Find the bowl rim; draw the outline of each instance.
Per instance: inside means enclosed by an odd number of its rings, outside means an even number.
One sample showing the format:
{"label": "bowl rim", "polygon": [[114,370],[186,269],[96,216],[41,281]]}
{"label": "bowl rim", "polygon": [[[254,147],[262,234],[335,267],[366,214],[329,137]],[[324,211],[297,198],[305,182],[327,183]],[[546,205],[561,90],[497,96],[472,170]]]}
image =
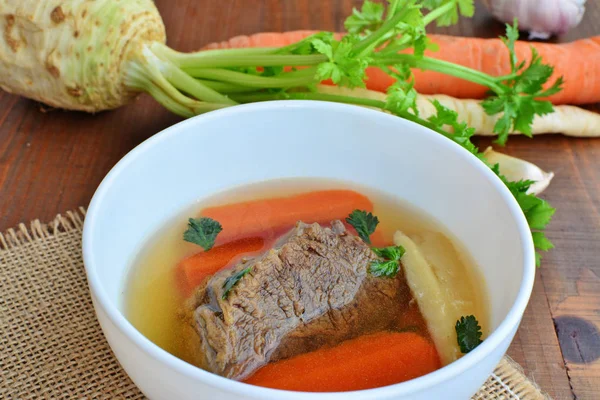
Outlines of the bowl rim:
{"label": "bowl rim", "polygon": [[[464,148],[436,132],[413,122],[389,114],[359,106],[312,100],[280,100],[234,106],[193,117],[175,124],[146,139],[129,152],[109,171],[96,190],[89,205],[83,227],[82,252],[90,292],[113,325],[142,351],[173,371],[226,392],[258,398],[278,398],[311,400],[334,399],[377,399],[410,394],[453,378],[471,368],[488,356],[504,341],[519,324],[532,292],[536,267],[533,241],[527,221],[519,205],[504,183],[483,163]],[[204,121],[223,118],[234,118],[240,114],[258,111],[280,112],[288,108],[301,109],[307,112],[328,110],[340,114],[348,112],[366,119],[392,120],[396,123],[417,131],[462,156],[472,167],[477,169],[493,186],[507,206],[517,226],[524,258],[523,273],[516,299],[503,320],[478,347],[458,360],[433,372],[411,380],[378,388],[355,391],[322,393],[289,391],[259,387],[219,376],[194,366],[174,356],[153,343],[137,330],[110,299],[99,279],[94,259],[92,246],[98,210],[113,181],[132,163],[148,149],[170,139],[178,133]],[[205,133],[197,132],[199,136]]]}

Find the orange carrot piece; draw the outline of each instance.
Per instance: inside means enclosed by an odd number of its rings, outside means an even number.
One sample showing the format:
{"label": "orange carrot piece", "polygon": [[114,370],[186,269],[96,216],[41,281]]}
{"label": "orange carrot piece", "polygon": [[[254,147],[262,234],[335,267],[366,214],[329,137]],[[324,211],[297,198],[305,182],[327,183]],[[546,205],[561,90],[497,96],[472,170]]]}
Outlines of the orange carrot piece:
{"label": "orange carrot piece", "polygon": [[183,260],[179,263],[178,268],[181,272],[182,277],[185,281],[184,287],[187,291],[192,289],[199,285],[204,279],[227,266],[240,255],[251,255],[262,250],[265,244],[265,240],[261,237],[249,237],[229,242],[219,246],[213,247],[210,251],[197,253]]}
{"label": "orange carrot piece", "polygon": [[[556,44],[535,42],[517,41],[515,47],[517,58],[528,62],[531,58],[531,47],[535,48],[542,58],[543,62],[554,66],[554,72],[549,82],[553,81],[561,75],[564,79],[563,91],[547,98],[555,104],[586,104],[600,101],[600,36],[579,40],[569,43]],[[428,35],[439,47],[439,52],[426,51],[426,56],[458,64],[487,73],[492,76],[502,76],[510,73],[510,64],[508,51],[500,39],[491,39],[437,35]],[[484,86],[436,72],[414,69],[415,87],[420,94],[444,94],[459,98],[484,98],[489,89]],[[373,68],[368,71],[369,80],[366,85],[372,90],[385,91],[395,80],[378,69]]]}
{"label": "orange carrot piece", "polygon": [[207,208],[201,211],[202,216],[209,217],[220,222],[223,228],[222,232],[217,236],[217,242],[223,243],[236,238],[251,236],[261,233],[278,231],[284,228],[292,228],[297,221],[302,221],[307,223],[318,222],[324,223],[336,219],[344,219],[355,209],[373,211],[373,204],[366,196],[351,190],[325,190],[305,193],[287,197],[263,199]]}
{"label": "orange carrot piece", "polygon": [[[565,83],[562,91],[548,98],[555,104],[584,104],[600,102],[600,35],[567,43],[558,44],[518,41],[515,46],[516,53],[519,60],[531,60],[531,46],[536,49],[545,63],[555,66],[551,81],[562,75]],[[434,52],[430,51],[426,52],[427,56],[455,63],[484,72],[493,76],[500,76],[510,73],[509,53],[500,39],[488,39],[468,37],[457,37],[432,34],[428,35],[433,42],[439,45],[439,51]],[[444,94],[459,98],[483,98],[488,89],[484,86],[440,73],[414,69],[415,87],[420,94]],[[249,36],[238,36],[224,42],[210,44],[207,48],[274,47],[279,47],[291,44],[308,36],[317,31],[292,31],[283,33],[261,33]],[[384,92],[395,80],[378,68],[368,68],[367,73],[367,88]]]}
{"label": "orange carrot piece", "polygon": [[391,241],[385,239],[385,238],[381,229],[376,229],[374,233],[370,236],[371,244],[374,247],[384,247],[392,245]]}
{"label": "orange carrot piece", "polygon": [[322,349],[266,365],[244,382],[254,385],[278,389],[311,392],[327,392],[360,390],[386,386],[418,377],[440,368],[441,364],[436,350],[433,344],[418,334],[410,332],[381,332],[346,341],[333,348]]}

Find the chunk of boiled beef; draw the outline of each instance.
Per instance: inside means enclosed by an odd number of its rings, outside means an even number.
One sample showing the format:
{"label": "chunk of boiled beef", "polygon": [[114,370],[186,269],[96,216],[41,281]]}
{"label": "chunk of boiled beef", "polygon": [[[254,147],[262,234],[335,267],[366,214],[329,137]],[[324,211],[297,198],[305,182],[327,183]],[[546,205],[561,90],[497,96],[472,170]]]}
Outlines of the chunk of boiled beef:
{"label": "chunk of boiled beef", "polygon": [[[272,249],[254,259],[242,261],[233,268],[216,273],[199,289],[195,296],[193,319],[200,340],[201,366],[214,373],[233,379],[242,380],[267,363],[310,351],[364,334],[393,328],[399,314],[410,299],[409,289],[400,273],[394,278],[374,277],[368,273],[369,264],[378,258],[360,238],[347,232],[341,221],[333,221],[330,228],[315,223],[310,225],[301,222]],[[247,268],[251,269],[223,299],[223,287],[227,278]]]}

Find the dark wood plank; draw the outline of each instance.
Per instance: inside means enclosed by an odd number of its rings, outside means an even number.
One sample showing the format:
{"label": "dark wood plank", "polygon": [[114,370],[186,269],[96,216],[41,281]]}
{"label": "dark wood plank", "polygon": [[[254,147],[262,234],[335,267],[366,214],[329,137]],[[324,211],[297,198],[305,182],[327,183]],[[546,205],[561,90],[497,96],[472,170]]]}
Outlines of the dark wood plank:
{"label": "dark wood plank", "polygon": [[[530,307],[538,319],[549,312],[559,330],[558,338],[565,359],[563,367],[549,361],[543,352],[533,354],[525,363],[526,367],[533,365],[537,368],[545,363],[546,372],[566,367],[573,394],[579,399],[596,399],[600,390],[600,354],[597,350],[600,325],[600,260],[600,141],[551,136],[532,139],[516,138],[510,141],[505,151],[536,163],[544,169],[555,172],[556,176],[544,197],[558,209],[547,234],[557,247],[545,255],[536,286],[543,285],[533,296]],[[539,383],[545,388],[552,388],[557,378],[553,378]],[[541,290],[545,294],[547,305],[539,304],[536,298]],[[524,322],[519,332],[519,339],[523,331],[533,326],[528,322]],[[533,322],[542,330],[546,324],[542,322]],[[544,343],[548,337],[540,335],[539,343]],[[511,348],[510,355],[519,343],[517,339]],[[574,349],[582,354],[578,358],[572,354]],[[533,372],[533,368],[528,368],[528,372]]]}
{"label": "dark wood plank", "polygon": [[[537,163],[545,169],[555,171],[558,175],[545,196],[559,210],[548,232],[558,248],[547,255],[539,272],[533,296],[520,329],[509,352],[541,386],[557,399],[570,398],[590,399],[599,397],[600,364],[595,356],[595,329],[600,328],[600,302],[598,278],[600,274],[600,141],[573,139],[554,136],[534,139],[512,138],[505,151]],[[122,156],[145,139],[179,120],[146,96],[119,110],[92,115],[62,111],[40,112],[40,105],[0,92],[0,231],[33,218],[49,220],[57,213],[87,204],[100,180]],[[303,29],[343,30],[343,20],[360,0],[218,0],[156,0],[165,22],[170,46],[186,52],[200,48],[210,42],[224,40],[232,36],[258,32]],[[467,36],[494,37],[503,32],[503,24],[496,22],[479,3],[473,20],[463,20],[455,27],[434,30],[437,32]],[[553,41],[561,42],[600,34],[600,26],[596,22],[600,14],[600,6],[597,0],[586,3],[588,9],[580,27]],[[558,336],[554,327],[556,321]]]}
{"label": "dark wood plank", "polygon": [[538,272],[531,299],[522,320],[521,325],[509,350],[509,355],[524,368],[529,378],[536,382],[547,393],[555,399],[567,399],[572,398],[572,393],[553,323],[540,273]]}

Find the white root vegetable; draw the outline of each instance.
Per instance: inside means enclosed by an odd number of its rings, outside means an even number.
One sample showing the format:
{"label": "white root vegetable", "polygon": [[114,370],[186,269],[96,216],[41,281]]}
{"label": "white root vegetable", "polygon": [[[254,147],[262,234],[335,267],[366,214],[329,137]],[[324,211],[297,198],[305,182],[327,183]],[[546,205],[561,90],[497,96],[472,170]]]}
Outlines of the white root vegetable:
{"label": "white root vegetable", "polygon": [[454,329],[454,317],[457,313],[454,309],[449,313],[447,308],[453,308],[445,294],[432,269],[417,246],[409,237],[398,231],[394,236],[394,244],[403,246],[406,251],[402,258],[402,263],[406,279],[413,295],[426,322],[443,364],[447,364],[457,359],[460,353],[458,346]]}
{"label": "white root vegetable", "polygon": [[543,192],[549,185],[554,176],[554,172],[546,172],[534,164],[521,159],[503,154],[495,151],[489,146],[484,152],[485,157],[489,163],[499,165],[501,174],[511,181],[526,180],[530,180],[535,182],[529,188],[528,193],[537,195]]}
{"label": "white root vegetable", "polygon": [[[559,133],[567,136],[582,137],[600,137],[600,114],[577,107],[566,105],[554,106],[554,112],[543,116],[536,116],[533,122],[532,131],[534,135]],[[417,105],[421,117],[427,118],[435,114],[435,108],[431,102],[436,99],[444,106],[458,113],[459,121],[464,122],[469,126],[475,129],[475,134],[483,136],[494,136],[493,127],[500,115],[489,116],[480,105],[480,100],[468,99],[459,99],[444,95],[419,95],[417,99]],[[328,94],[349,95],[376,100],[385,101],[386,94],[376,91],[360,88],[351,89],[343,87],[324,85],[319,85],[317,91]],[[517,131],[510,134],[519,134]]]}
{"label": "white root vegetable", "polygon": [[402,266],[407,282],[423,316],[428,326],[429,331],[444,365],[460,358],[462,354],[458,345],[455,327],[456,322],[462,316],[475,315],[483,328],[487,326],[485,306],[486,302],[482,288],[468,278],[477,271],[466,271],[458,253],[450,241],[440,233],[426,233],[408,236],[398,230],[394,236],[394,244],[403,246],[406,251],[402,258]]}
{"label": "white root vegetable", "polygon": [[[600,114],[574,106],[564,105],[556,105],[552,113],[535,117],[532,126],[532,131],[534,135],[559,133],[567,136],[582,137],[600,137]],[[421,95],[418,102],[419,110],[426,116],[435,113],[435,109],[431,103],[433,99],[437,100],[443,105],[458,112],[459,119],[475,129],[477,135],[488,136],[494,136],[493,127],[500,115],[491,116],[485,113],[478,100],[468,99],[458,99],[444,95]],[[510,134],[520,134],[514,131]]]}
{"label": "white root vegetable", "polygon": [[0,0],[0,72],[0,86],[6,91],[25,96],[55,107],[92,112],[119,107],[133,98],[136,92],[127,89],[123,83],[125,70],[124,65],[140,51],[143,43],[165,42],[166,38],[162,20],[152,0],[69,0]]}

